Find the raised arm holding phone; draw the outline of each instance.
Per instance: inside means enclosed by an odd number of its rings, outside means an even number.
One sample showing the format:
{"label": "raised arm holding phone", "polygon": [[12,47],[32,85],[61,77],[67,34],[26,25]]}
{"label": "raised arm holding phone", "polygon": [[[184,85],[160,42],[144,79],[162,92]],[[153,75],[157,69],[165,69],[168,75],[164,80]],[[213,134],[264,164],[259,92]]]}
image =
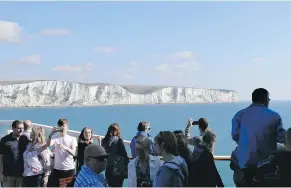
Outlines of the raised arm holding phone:
{"label": "raised arm holding phone", "polygon": [[[49,180],[48,185],[48,186],[59,187],[59,179],[62,178],[71,177],[75,175],[75,165],[74,158],[76,154],[77,146],[77,142],[76,138],[67,134],[68,128],[68,120],[64,119],[60,119],[58,122],[58,127],[54,127],[48,138],[47,143],[48,146],[55,146],[55,157],[54,161],[53,174]],[[54,137],[52,136],[59,131],[59,135],[58,135]]]}
{"label": "raised arm holding phone", "polygon": [[[194,149],[205,148],[211,152],[212,153],[214,153],[214,145],[216,141],[216,135],[213,131],[208,128],[208,122],[206,118],[201,118],[197,121],[194,121],[190,118],[188,121],[187,126],[185,130],[185,133],[188,144],[189,144],[196,147]],[[191,137],[190,134],[190,130],[192,126],[196,126],[194,125],[198,125],[200,133],[200,135],[199,136]]]}

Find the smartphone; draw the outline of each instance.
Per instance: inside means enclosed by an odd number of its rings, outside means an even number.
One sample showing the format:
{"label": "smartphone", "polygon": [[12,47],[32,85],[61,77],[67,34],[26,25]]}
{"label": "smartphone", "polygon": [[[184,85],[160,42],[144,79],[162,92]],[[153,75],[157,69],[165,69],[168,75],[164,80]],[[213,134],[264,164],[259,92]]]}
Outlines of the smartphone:
{"label": "smartphone", "polygon": [[194,121],[193,120],[192,125],[198,125],[198,121]]}
{"label": "smartphone", "polygon": [[59,127],[61,128],[57,128],[56,131],[57,132],[63,132],[63,127]]}

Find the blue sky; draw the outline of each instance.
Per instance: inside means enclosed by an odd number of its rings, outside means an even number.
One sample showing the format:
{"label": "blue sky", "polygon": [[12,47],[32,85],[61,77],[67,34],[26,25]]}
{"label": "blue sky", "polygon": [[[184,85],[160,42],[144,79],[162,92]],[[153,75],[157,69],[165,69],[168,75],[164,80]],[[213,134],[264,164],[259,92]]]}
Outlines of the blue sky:
{"label": "blue sky", "polygon": [[9,2],[1,2],[0,11],[0,62],[2,66],[0,73],[0,80],[39,79],[56,79],[85,82],[107,82],[119,84],[172,85],[206,88],[229,89],[238,91],[242,100],[250,100],[252,89],[259,87],[265,87],[270,91],[272,99],[283,100],[291,100],[290,72],[291,68],[291,2],[159,2]]}

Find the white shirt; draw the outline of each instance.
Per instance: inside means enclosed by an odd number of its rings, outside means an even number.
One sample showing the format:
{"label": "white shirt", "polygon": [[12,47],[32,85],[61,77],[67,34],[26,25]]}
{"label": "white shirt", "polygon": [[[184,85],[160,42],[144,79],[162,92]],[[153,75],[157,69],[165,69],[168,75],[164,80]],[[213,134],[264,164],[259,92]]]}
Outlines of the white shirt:
{"label": "white shirt", "polygon": [[25,134],[30,141],[30,135],[32,131],[32,129],[31,131],[30,129],[25,131],[24,130],[23,134],[24,136]]}
{"label": "white shirt", "polygon": [[45,172],[45,173],[49,173],[50,161],[50,155],[51,153],[49,149],[47,149],[40,153],[39,152],[37,149],[41,146],[39,145],[33,145],[30,143],[29,143],[26,150],[23,154],[24,164],[24,169],[23,176],[33,176],[41,174]]}
{"label": "white shirt", "polygon": [[71,170],[75,168],[75,164],[73,156],[66,150],[61,149],[59,146],[59,144],[65,145],[71,149],[76,149],[77,145],[77,140],[76,138],[69,135],[64,135],[66,136],[62,137],[60,135],[56,137],[51,139],[51,146],[54,145],[55,147],[54,151],[55,155],[54,162],[54,169],[59,170]]}

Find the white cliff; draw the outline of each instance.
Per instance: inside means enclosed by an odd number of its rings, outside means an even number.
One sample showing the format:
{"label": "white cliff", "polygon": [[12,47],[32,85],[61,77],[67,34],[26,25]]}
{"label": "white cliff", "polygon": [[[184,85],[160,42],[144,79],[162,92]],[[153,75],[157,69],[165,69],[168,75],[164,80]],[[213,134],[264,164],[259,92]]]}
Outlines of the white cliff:
{"label": "white cliff", "polygon": [[75,83],[63,81],[18,81],[16,82],[0,82],[0,107],[10,107],[45,106],[79,105],[104,105],[127,104],[157,104],[180,103],[200,103],[223,102],[234,102],[238,101],[238,95],[235,91],[225,90],[203,89],[180,87],[135,86],[126,86],[107,84],[97,84]]}

